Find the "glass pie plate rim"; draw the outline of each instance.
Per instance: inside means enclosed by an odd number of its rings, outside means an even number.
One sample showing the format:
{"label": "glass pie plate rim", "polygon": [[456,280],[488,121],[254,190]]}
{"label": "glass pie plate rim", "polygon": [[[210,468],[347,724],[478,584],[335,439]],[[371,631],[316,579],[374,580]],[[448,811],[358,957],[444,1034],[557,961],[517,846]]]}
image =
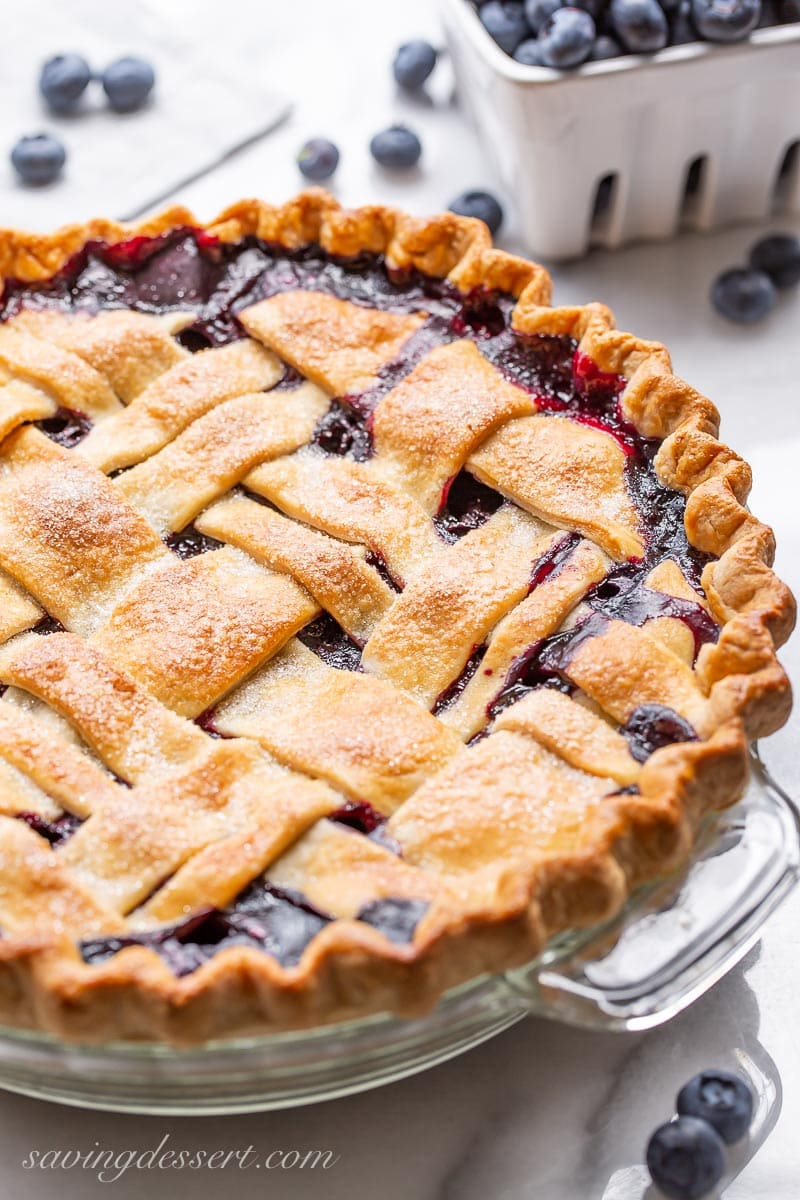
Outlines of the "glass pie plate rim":
{"label": "glass pie plate rim", "polygon": [[704,826],[689,859],[679,872],[635,893],[617,918],[603,926],[566,934],[553,941],[537,959],[523,967],[474,979],[447,992],[431,1013],[410,1019],[381,1014],[307,1030],[220,1041],[189,1049],[139,1043],[80,1045],[28,1030],[0,1028],[0,1089],[71,1105],[113,1111],[173,1115],[227,1114],[287,1108],[352,1094],[409,1076],[465,1052],[531,1014],[602,1030],[645,1030],[667,1021],[696,1000],[735,965],[759,937],[763,924],[800,878],[800,811],[786,791],[771,778],[756,749],[751,757],[751,780],[745,799]]}

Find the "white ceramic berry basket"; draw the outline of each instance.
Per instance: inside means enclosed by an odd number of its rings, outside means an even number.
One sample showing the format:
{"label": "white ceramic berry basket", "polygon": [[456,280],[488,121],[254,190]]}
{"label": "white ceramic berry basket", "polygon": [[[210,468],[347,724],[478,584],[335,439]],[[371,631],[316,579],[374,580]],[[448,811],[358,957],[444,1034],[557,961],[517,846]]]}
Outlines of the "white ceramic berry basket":
{"label": "white ceramic berry basket", "polygon": [[[480,977],[448,992],[433,1012],[418,1019],[404,1020],[385,1014],[304,1031],[217,1042],[186,1050],[135,1042],[85,1046],[26,1031],[0,1028],[0,1088],[70,1105],[118,1111],[191,1115],[283,1109],[358,1092],[417,1073],[478,1045],[527,1016],[537,1015],[595,1029],[642,1031],[668,1021],[701,996],[738,962],[758,938],[765,921],[790,891],[800,875],[800,812],[754,755],[751,784],[743,801],[707,823],[684,870],[635,894],[617,919],[601,927],[561,936],[528,966],[497,975]],[[766,1137],[775,1103],[775,1087],[741,1062],[761,1100],[757,1125]],[[646,1200],[647,1182],[638,1190],[624,1192],[626,1198]]]}
{"label": "white ceramic berry basket", "polygon": [[760,29],[744,42],[726,46],[696,43],[672,47],[652,56],[630,56],[588,64],[570,73],[521,65],[503,52],[484,29],[470,0],[440,0],[459,93],[495,163],[504,189],[515,198],[521,231],[534,255],[555,261],[581,256],[594,244],[612,248],[633,240],[670,238],[682,228],[706,231],[726,224],[800,211],[800,23]]}

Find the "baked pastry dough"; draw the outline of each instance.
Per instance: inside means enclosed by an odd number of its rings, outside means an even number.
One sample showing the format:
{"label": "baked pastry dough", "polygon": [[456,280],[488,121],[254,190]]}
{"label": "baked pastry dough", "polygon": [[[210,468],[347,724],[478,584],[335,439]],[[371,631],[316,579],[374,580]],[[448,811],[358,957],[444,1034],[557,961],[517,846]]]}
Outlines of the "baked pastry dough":
{"label": "baked pastry dough", "polygon": [[141,1039],[182,1043],[314,1025],[377,1011],[421,1012],[458,981],[531,960],[554,933],[611,917],[637,885],[680,863],[701,817],[742,793],[748,740],[779,727],[790,708],[789,684],[774,655],[795,620],[792,596],[772,572],[773,535],[746,508],[749,468],[718,440],[715,407],[672,374],[665,347],[617,331],[602,304],[553,309],[545,270],[492,248],[482,224],[449,214],[422,221],[379,206],[349,212],[315,189],[280,207],[242,201],[205,227],[177,208],[132,228],[100,221],[46,235],[0,232],[0,771],[0,1022],[84,1040]]}

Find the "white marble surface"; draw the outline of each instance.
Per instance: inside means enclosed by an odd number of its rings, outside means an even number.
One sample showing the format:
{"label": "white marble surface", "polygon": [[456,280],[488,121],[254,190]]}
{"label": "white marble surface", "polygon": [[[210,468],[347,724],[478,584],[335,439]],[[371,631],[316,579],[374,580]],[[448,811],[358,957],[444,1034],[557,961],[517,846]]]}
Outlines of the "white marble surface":
{"label": "white marble surface", "polygon": [[[530,1019],[458,1060],[376,1092],[300,1110],[235,1118],[170,1119],[91,1114],[0,1093],[0,1194],[19,1200],[79,1200],[96,1195],[215,1198],[228,1188],[246,1200],[270,1195],[288,1200],[408,1200],[627,1200],[636,1190],[647,1132],[668,1115],[678,1083],[705,1065],[730,1062],[736,1050],[747,1053],[784,1097],[773,1132],[725,1194],[727,1200],[792,1200],[800,1195],[800,1041],[798,1025],[800,894],[795,894],[768,926],[761,943],[734,972],[689,1011],[661,1030],[634,1036],[589,1034]],[[282,128],[185,189],[182,195],[204,218],[243,193],[285,198],[299,185],[292,155],[307,134],[329,134],[344,153],[335,188],[346,202],[388,200],[422,213],[440,207],[464,186],[492,184],[491,172],[450,96],[445,65],[431,105],[399,98],[389,80],[388,61],[396,41],[437,28],[429,0],[367,6],[362,0],[239,3],[228,21],[209,0],[145,0],[187,35],[213,41],[233,80],[255,71],[295,101],[294,117]],[[777,527],[782,574],[800,590],[800,516],[795,492],[800,446],[798,375],[800,295],[786,300],[770,320],[750,332],[727,326],[708,309],[707,288],[717,269],[740,258],[756,230],[742,229],[600,256],[558,270],[555,295],[562,301],[601,297],[613,305],[620,325],[669,342],[677,370],[714,398],[723,413],[723,434],[752,461],[757,476],[752,508]],[[132,1172],[116,1183],[99,1183],[88,1173],[23,1171],[22,1160],[32,1148],[155,1147],[168,1132],[174,1147],[244,1148],[332,1148],[341,1158],[328,1172]],[[425,142],[424,164],[407,178],[391,179],[371,165],[366,148],[370,133],[398,116],[416,125]],[[67,184],[36,198],[29,220],[44,228],[63,217],[88,217],[85,186],[78,194]],[[766,758],[790,787],[796,780],[796,725],[770,741]],[[57,50],[44,26],[14,52],[37,58]],[[0,100],[7,112],[16,103],[0,74]],[[783,658],[797,676],[800,648],[788,648]],[[124,6],[120,6],[120,54],[126,51]],[[74,27],[70,48],[85,44],[80,26]],[[516,249],[513,214],[504,241]]]}

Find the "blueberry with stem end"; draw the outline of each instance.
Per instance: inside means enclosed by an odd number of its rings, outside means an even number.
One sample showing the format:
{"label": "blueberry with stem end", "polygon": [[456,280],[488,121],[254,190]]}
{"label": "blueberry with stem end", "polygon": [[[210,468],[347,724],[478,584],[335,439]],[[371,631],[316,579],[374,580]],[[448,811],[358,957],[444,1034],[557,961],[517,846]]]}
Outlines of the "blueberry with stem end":
{"label": "blueberry with stem end", "polygon": [[394,169],[406,169],[415,166],[421,157],[422,149],[421,143],[417,135],[405,126],[395,125],[375,134],[370,142],[370,150],[373,157],[383,167]]}
{"label": "blueberry with stem end", "polygon": [[766,273],[778,289],[788,288],[800,283],[800,238],[787,234],[773,234],[760,239],[751,249],[749,257],[750,266],[754,269]]}
{"label": "blueberry with stem end", "polygon": [[39,90],[51,111],[60,114],[68,113],[74,110],[90,81],[92,76],[91,67],[81,55],[71,53],[54,56],[44,63],[41,70],[39,81]]}
{"label": "blueberry with stem end", "polygon": [[551,68],[562,69],[575,67],[587,61],[596,37],[596,29],[594,21],[589,13],[576,7],[564,7],[556,10],[550,18],[546,21],[539,34],[539,42],[543,64]]}
{"label": "blueberry with stem end", "polygon": [[11,150],[11,161],[21,181],[28,186],[41,186],[51,183],[59,176],[66,160],[66,152],[62,143],[52,135],[42,133],[22,137]]}
{"label": "blueberry with stem end", "polygon": [[656,0],[611,0],[609,15],[614,32],[624,48],[632,53],[652,53],[662,49],[667,45],[669,38],[669,29],[665,13]]}
{"label": "blueberry with stem end", "polygon": [[712,286],[711,297],[713,305],[720,314],[730,320],[744,324],[753,323],[765,317],[774,307],[777,301],[777,291],[771,279],[762,271],[737,266],[722,272],[715,280]]}
{"label": "blueberry with stem end", "polygon": [[716,1132],[707,1122],[691,1116],[679,1116],[678,1118],[657,1128],[651,1137],[646,1150],[647,1167],[655,1184],[671,1200],[700,1200],[708,1195],[725,1173],[725,1153],[724,1144]]}
{"label": "blueberry with stem end", "polygon": [[434,70],[438,56],[437,50],[428,42],[422,39],[415,39],[400,46],[395,55],[392,68],[395,80],[403,88],[413,91],[421,88]]}
{"label": "blueberry with stem end", "polygon": [[331,177],[334,173],[338,165],[340,156],[339,151],[335,144],[326,138],[317,137],[307,140],[297,155],[297,163],[300,171],[304,177],[313,182],[321,182]]}
{"label": "blueberry with stem end", "polygon": [[523,4],[514,0],[492,0],[481,7],[479,16],[484,27],[494,40],[507,54],[512,55],[516,48],[531,32],[526,18]]}
{"label": "blueberry with stem end", "polygon": [[143,59],[133,56],[127,56],[119,59],[109,65],[102,74],[102,84],[110,105],[116,111],[122,113],[133,112],[143,107],[155,85],[155,72],[150,63]]}
{"label": "blueberry with stem end", "polygon": [[502,224],[504,215],[503,210],[498,200],[490,192],[479,190],[471,190],[463,193],[457,197],[448,205],[448,209],[458,215],[480,219],[487,225],[492,235],[496,235]]}
{"label": "blueberry with stem end", "polygon": [[694,24],[702,37],[710,41],[727,43],[741,40],[756,28],[761,14],[761,0],[691,0],[691,7]]}
{"label": "blueberry with stem end", "polygon": [[687,1082],[678,1094],[676,1105],[679,1115],[696,1117],[709,1123],[728,1145],[738,1141],[745,1135],[751,1124],[753,1113],[753,1093],[748,1083],[739,1076],[726,1071],[709,1069],[695,1076]]}

